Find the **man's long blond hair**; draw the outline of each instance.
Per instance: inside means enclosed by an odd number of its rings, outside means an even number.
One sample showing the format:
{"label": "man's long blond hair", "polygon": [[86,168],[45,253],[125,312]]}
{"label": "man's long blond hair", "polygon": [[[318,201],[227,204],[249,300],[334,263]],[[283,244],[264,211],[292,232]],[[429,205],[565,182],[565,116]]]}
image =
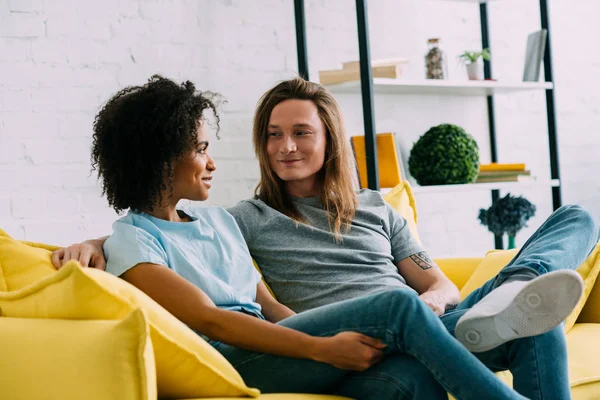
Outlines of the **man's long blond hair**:
{"label": "man's long blond hair", "polygon": [[349,140],[346,136],[339,106],[331,94],[322,86],[297,77],[280,83],[265,93],[259,101],[253,123],[253,140],[255,152],[260,164],[261,178],[254,195],[271,207],[300,222],[306,222],[293,203],[285,188],[285,182],[278,177],[271,168],[267,153],[268,127],[272,110],[281,102],[292,99],[312,101],[316,105],[319,115],[325,126],[326,134],[326,145],[324,166],[318,174],[322,186],[321,201],[328,214],[329,227],[339,241],[341,233],[347,231],[355,215],[357,204],[356,187],[356,169]]}

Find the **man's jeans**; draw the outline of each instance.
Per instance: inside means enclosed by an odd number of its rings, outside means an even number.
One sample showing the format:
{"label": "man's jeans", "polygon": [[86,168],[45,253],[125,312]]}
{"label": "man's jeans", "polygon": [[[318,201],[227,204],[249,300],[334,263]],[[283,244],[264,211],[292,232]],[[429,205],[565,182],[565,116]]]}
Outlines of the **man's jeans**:
{"label": "man's jeans", "polygon": [[[591,253],[600,239],[598,228],[593,218],[580,206],[563,206],[554,212],[527,241],[514,258],[497,276],[469,295],[457,308],[440,318],[450,333],[454,334],[456,323],[463,314],[480,300],[514,273],[527,267],[539,274],[562,269],[577,269]],[[547,333],[534,337],[518,339],[486,352],[475,354],[483,363],[494,371],[510,370],[513,376],[513,387],[521,394],[531,399],[571,399],[567,367],[567,352],[563,325]]]}
{"label": "man's jeans", "polygon": [[540,274],[557,269],[575,269],[583,262],[598,240],[597,228],[591,217],[579,207],[570,206],[559,209],[547,220],[499,275],[471,294],[457,308],[440,319],[409,289],[398,289],[320,307],[283,320],[279,324],[316,336],[331,336],[344,331],[354,331],[381,339],[388,345],[386,358],[368,370],[361,372],[343,371],[324,363],[269,355],[243,350],[219,343],[214,343],[215,347],[233,364],[248,385],[259,388],[265,393],[274,392],[335,393],[357,399],[385,400],[390,399],[447,399],[446,391],[450,392],[458,399],[509,399],[522,398],[500,381],[490,370],[496,371],[508,369],[513,373],[515,390],[530,399],[569,399],[566,346],[562,326],[534,338],[519,339],[490,351],[473,355],[452,337],[457,320],[466,311],[513,273],[524,268],[531,268]]}

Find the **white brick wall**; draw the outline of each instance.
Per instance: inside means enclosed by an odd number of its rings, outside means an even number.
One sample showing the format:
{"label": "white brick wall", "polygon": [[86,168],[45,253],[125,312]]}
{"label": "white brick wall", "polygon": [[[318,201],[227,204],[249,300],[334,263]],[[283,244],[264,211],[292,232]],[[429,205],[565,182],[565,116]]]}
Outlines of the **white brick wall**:
{"label": "white brick wall", "polygon": [[[121,86],[142,83],[155,72],[180,80],[191,79],[201,88],[223,93],[228,101],[221,112],[222,139],[211,145],[218,167],[210,204],[230,205],[251,195],[259,173],[251,146],[252,113],[258,97],[277,81],[291,76],[297,68],[292,0],[113,0],[93,1],[55,0],[0,0],[0,227],[18,238],[64,244],[108,233],[115,214],[107,206],[88,161],[93,117],[102,103]],[[600,217],[600,156],[600,137],[594,130],[599,125],[600,53],[595,50],[600,31],[595,21],[600,5],[594,0],[550,0],[564,202],[583,204]],[[453,57],[463,50],[480,47],[478,9],[474,4],[424,0],[370,1],[371,50],[374,58],[405,56],[412,60],[406,69],[406,77],[422,77],[426,38],[440,35],[449,58],[452,77],[465,77]],[[383,96],[375,98],[378,131],[394,130],[409,145],[431,126],[445,121],[461,124],[479,140],[483,161],[489,160],[484,99]],[[455,195],[418,195],[421,236],[433,256],[480,254],[492,245],[492,237],[476,222],[477,209],[489,206],[489,192]],[[523,94],[496,99],[499,153],[502,161],[525,161],[541,178],[549,176],[543,95]],[[337,68],[340,62],[358,58],[355,9],[353,0],[308,0],[307,5],[307,33],[311,75],[315,80],[319,69]],[[494,74],[497,79],[520,79],[527,33],[540,28],[537,0],[502,0],[489,4]],[[538,206],[538,215],[518,239],[520,243],[551,211],[550,190],[542,188],[522,192]],[[363,132],[359,96],[339,96],[350,135]]]}

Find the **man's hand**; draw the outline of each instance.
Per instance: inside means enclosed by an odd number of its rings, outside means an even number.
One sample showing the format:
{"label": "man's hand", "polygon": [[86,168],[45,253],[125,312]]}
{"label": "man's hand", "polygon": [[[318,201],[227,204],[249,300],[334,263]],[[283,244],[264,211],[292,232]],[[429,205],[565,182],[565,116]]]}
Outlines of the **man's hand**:
{"label": "man's hand", "polygon": [[426,291],[420,295],[421,300],[425,302],[434,312],[438,317],[444,314],[448,306],[447,299],[443,292],[432,290],[434,291]]}
{"label": "man's hand", "polygon": [[55,251],[52,254],[52,261],[55,267],[59,269],[72,259],[78,261],[82,266],[104,270],[107,269],[102,246],[106,238],[103,239],[91,240],[65,247]]}
{"label": "man's hand", "polygon": [[457,288],[444,274],[431,258],[424,252],[419,252],[408,257],[400,261],[397,265],[400,275],[404,277],[408,285],[414,289],[420,294],[420,298],[433,310],[436,315],[440,316],[444,314],[446,310],[450,310],[460,302],[460,295]]}

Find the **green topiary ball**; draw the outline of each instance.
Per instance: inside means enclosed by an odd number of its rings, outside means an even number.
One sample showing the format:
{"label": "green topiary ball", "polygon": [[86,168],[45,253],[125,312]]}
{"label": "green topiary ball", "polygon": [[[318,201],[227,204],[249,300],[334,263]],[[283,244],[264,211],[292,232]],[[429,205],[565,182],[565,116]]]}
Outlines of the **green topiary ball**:
{"label": "green topiary ball", "polygon": [[410,174],[417,180],[418,184],[424,186],[429,185],[460,184],[471,183],[475,181],[478,175],[479,165],[479,153],[477,144],[473,137],[462,128],[451,124],[443,124],[432,128],[419,138],[412,148],[408,162]]}

